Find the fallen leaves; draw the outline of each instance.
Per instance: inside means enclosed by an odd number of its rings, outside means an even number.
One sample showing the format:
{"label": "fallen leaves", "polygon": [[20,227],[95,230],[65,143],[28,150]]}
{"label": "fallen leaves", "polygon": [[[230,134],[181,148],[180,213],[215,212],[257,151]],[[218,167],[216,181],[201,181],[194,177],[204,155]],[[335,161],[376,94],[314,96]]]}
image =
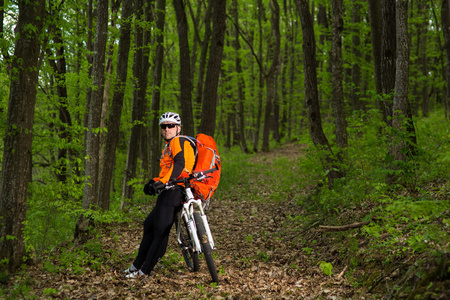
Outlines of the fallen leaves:
{"label": "fallen leaves", "polygon": [[[326,276],[306,255],[301,247],[292,242],[292,232],[284,232],[281,227],[287,215],[292,212],[288,202],[258,201],[249,196],[244,199],[230,198],[212,202],[208,217],[217,249],[213,252],[217,269],[219,274],[220,284],[213,284],[202,255],[200,272],[190,273],[185,266],[172,230],[167,253],[155,269],[152,276],[138,279],[126,279],[121,272],[130,265],[138,248],[142,234],[142,219],[126,224],[120,224],[102,229],[99,238],[103,248],[99,256],[102,266],[96,269],[86,266],[83,274],[75,275],[64,271],[50,273],[40,265],[31,266],[24,275],[17,275],[8,283],[12,286],[24,280],[25,275],[32,279],[28,284],[32,294],[39,298],[66,299],[198,299],[206,298],[217,299],[338,299],[355,297],[355,289],[344,280],[343,271],[338,275]],[[175,253],[179,256],[178,260],[168,258]],[[43,295],[46,288],[48,292],[55,290],[51,295]],[[148,211],[151,207],[142,208]]]}

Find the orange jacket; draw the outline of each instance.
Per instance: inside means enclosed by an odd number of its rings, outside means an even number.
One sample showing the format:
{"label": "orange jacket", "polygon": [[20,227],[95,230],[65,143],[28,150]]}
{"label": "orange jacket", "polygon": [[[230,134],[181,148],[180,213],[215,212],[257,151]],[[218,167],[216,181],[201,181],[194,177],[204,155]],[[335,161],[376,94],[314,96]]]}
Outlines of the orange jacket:
{"label": "orange jacket", "polygon": [[193,170],[195,163],[195,145],[191,143],[188,139],[183,137],[177,136],[167,142],[162,152],[162,155],[160,160],[160,164],[161,170],[159,176],[153,179],[156,181],[161,181],[162,183],[166,183],[170,180],[175,180],[180,177],[187,177]]}

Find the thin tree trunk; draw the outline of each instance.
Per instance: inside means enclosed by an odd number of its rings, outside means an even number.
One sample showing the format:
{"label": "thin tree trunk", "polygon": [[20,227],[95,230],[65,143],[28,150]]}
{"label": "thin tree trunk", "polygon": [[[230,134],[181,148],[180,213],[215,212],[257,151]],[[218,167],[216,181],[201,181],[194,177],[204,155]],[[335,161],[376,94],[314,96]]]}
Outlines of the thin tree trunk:
{"label": "thin tree trunk", "polygon": [[395,1],[389,0],[381,0],[382,4],[381,8],[382,14],[382,28],[381,69],[382,75],[381,79],[383,98],[382,104],[383,108],[382,112],[385,123],[391,126],[392,125],[393,105],[393,94],[395,86],[396,62],[396,20]]}
{"label": "thin tree trunk", "polygon": [[358,59],[352,63],[352,75],[351,98],[351,103],[354,110],[364,110],[364,105],[361,101],[361,96],[360,98],[361,90],[361,66],[364,60],[361,58],[360,43],[360,33],[359,29],[356,29],[361,21],[361,6],[359,0],[353,0],[352,21],[355,29],[352,34],[352,41],[353,45],[352,50],[354,57]]}
{"label": "thin tree trunk", "polygon": [[[195,15],[190,1],[187,1],[186,4],[188,7],[189,14],[192,20],[193,27],[194,31],[194,37],[192,45],[192,51],[190,64],[191,66],[191,77],[194,82],[196,70],[195,68],[196,64],[199,45],[201,49],[202,41],[200,37],[200,30],[199,25],[200,19],[204,16],[203,9],[202,1],[197,0],[197,11]],[[194,120],[195,118],[197,116],[194,116]],[[195,105],[195,103],[192,104]]]}
{"label": "thin tree trunk", "polygon": [[446,58],[445,79],[446,77],[446,96],[444,100],[445,106],[445,115],[446,119],[450,119],[450,108],[449,104],[450,90],[450,1],[447,0],[443,0],[441,10],[441,14],[443,33],[445,42],[444,43],[444,47]]}
{"label": "thin tree trunk", "polygon": [[382,28],[381,24],[382,22],[381,15],[381,11],[380,0],[368,0],[368,6],[369,16],[371,31],[371,36],[372,52],[374,67],[374,73],[375,85],[377,97],[377,105],[380,111],[382,111],[383,107],[380,101],[380,95],[383,93],[381,79],[382,75],[381,60],[381,46],[382,40],[381,36]]}
{"label": "thin tree trunk", "polygon": [[[272,32],[274,39],[272,63],[271,67],[268,72],[266,76],[266,88],[267,92],[266,97],[265,120],[264,119],[263,139],[261,151],[265,152],[269,151],[269,135],[271,126],[273,121],[272,116],[274,102],[276,101],[276,93],[277,79],[280,61],[281,38],[279,25],[280,15],[279,5],[277,0],[270,0],[271,14],[271,18]],[[277,123],[276,123],[278,128],[278,121]]]}
{"label": "thin tree trunk", "polygon": [[[284,51],[283,60],[281,64],[280,88],[282,108],[281,116],[280,133],[280,139],[286,136],[287,128],[290,124],[287,123],[288,111],[288,97],[287,78],[288,62],[290,58],[289,55],[290,48],[290,44],[292,43],[291,33],[292,32],[288,31],[285,44],[284,45]],[[288,27],[289,29],[289,24]]]}
{"label": "thin tree trunk", "polygon": [[[320,49],[322,47],[326,47],[325,42],[328,46],[330,42],[330,36],[328,32],[330,30],[329,25],[326,7],[322,4],[318,4],[317,19],[317,24],[322,27],[323,27],[320,34],[319,39],[319,51],[325,52],[329,52],[328,50]],[[319,67],[320,72],[324,72],[324,60],[322,60],[318,63]],[[319,88],[318,93],[319,102],[323,97],[323,92]],[[314,15],[314,1],[311,6],[311,14]],[[320,86],[323,78],[317,78],[318,83]],[[331,68],[332,64],[330,63],[328,65],[329,71],[331,74]]]}
{"label": "thin tree trunk", "polygon": [[[427,58],[427,52],[428,54],[427,45],[427,39],[428,27],[429,19],[424,17],[424,20],[420,26],[421,31],[420,50],[422,76],[424,79],[422,85],[422,105],[421,105],[423,117],[428,117],[429,113],[429,80]],[[420,11],[427,12],[429,11],[428,3],[423,0],[418,4],[420,8],[421,7]]]}
{"label": "thin tree trunk", "polygon": [[281,125],[280,107],[279,86],[279,78],[281,71],[282,66],[281,53],[281,44],[280,21],[280,8],[277,0],[271,1],[272,19],[273,17],[272,33],[275,38],[276,44],[276,51],[275,55],[277,56],[274,76],[273,81],[274,85],[273,94],[273,115],[272,124],[273,138],[279,145],[281,142],[281,137],[280,133]]}
{"label": "thin tree trunk", "polygon": [[198,70],[198,74],[196,86],[195,105],[197,110],[196,114],[196,118],[201,118],[201,110],[202,105],[203,93],[205,78],[205,73],[207,58],[208,50],[210,42],[211,34],[211,28],[212,8],[215,6],[210,2],[206,10],[204,20],[204,24],[205,28],[203,40],[201,43],[201,49],[199,65]]}
{"label": "thin tree trunk", "polygon": [[142,140],[144,125],[144,120],[146,109],[146,99],[147,77],[149,65],[148,57],[144,51],[144,39],[145,31],[144,26],[140,23],[145,21],[144,4],[144,0],[137,0],[135,3],[136,21],[135,26],[135,40],[136,50],[134,55],[133,68],[133,98],[131,124],[133,124],[128,143],[126,167],[125,169],[122,188],[122,194],[123,200],[121,204],[121,209],[125,209],[129,205],[134,193],[134,187],[128,183],[136,177],[137,160],[140,152]]}
{"label": "thin tree trunk", "polygon": [[[88,129],[86,135],[86,149],[85,172],[85,177],[82,208],[86,210],[89,209],[96,209],[98,204],[97,199],[98,191],[99,169],[99,155],[101,114],[103,99],[103,95],[105,79],[105,63],[107,36],[108,14],[108,0],[99,0],[97,6],[97,18],[96,35],[94,48],[93,69],[93,84],[94,88],[89,106],[88,125]],[[83,243],[88,232],[88,227],[90,220],[83,215],[81,215],[76,225],[75,232],[75,239],[76,243]]]}
{"label": "thin tree trunk", "polygon": [[180,90],[181,115],[183,122],[183,132],[190,136],[194,136],[194,125],[192,105],[192,85],[190,59],[190,51],[188,35],[188,26],[183,0],[173,0],[173,4],[175,9],[177,22],[178,34],[179,38],[180,68],[179,76]]}
{"label": "thin tree trunk", "polygon": [[36,1],[18,1],[19,13],[18,22],[16,26],[17,37],[12,64],[12,71],[4,143],[0,185],[0,217],[2,225],[0,229],[0,261],[7,262],[7,268],[11,273],[21,266],[26,252],[23,233],[26,218],[28,182],[31,176],[31,158],[33,135],[33,127],[39,68],[40,40],[40,34],[42,30],[45,10],[45,1],[40,0]]}
{"label": "thin tree trunk", "polygon": [[303,45],[305,88],[305,100],[306,104],[310,136],[314,144],[318,148],[328,150],[329,153],[322,162],[331,186],[335,178],[336,179],[342,177],[342,175],[335,167],[336,162],[332,159],[332,151],[328,141],[323,131],[318,97],[316,68],[317,64],[316,59],[316,45],[313,24],[307,1],[305,0],[295,0],[296,7],[301,20],[303,35]]}
{"label": "thin tree trunk", "polygon": [[[93,34],[94,30],[94,15],[93,0],[88,0],[87,14],[87,21],[88,25],[87,32],[86,48],[87,48],[86,60],[89,66],[88,71],[88,76],[92,81],[93,63],[94,58],[93,53],[95,53],[94,48],[94,44],[93,40],[94,40]],[[88,128],[90,106],[92,95],[92,88],[88,87],[86,94],[86,108],[83,123],[85,128]],[[85,149],[87,142],[87,134],[85,134]]]}
{"label": "thin tree trunk", "polygon": [[394,114],[392,124],[398,134],[393,141],[393,146],[391,149],[391,154],[395,160],[405,162],[407,158],[415,152],[414,147],[416,143],[414,126],[411,113],[410,104],[408,98],[409,74],[409,58],[408,23],[408,0],[398,0],[396,4],[396,29],[397,33],[396,37],[397,49],[395,92],[393,107]]}
{"label": "thin tree trunk", "polygon": [[[150,175],[150,164],[149,160],[150,156],[150,149],[149,151],[150,143],[149,144],[150,136],[150,132],[148,124],[150,113],[147,99],[151,96],[146,92],[144,92],[144,98],[142,108],[144,115],[144,121],[146,123],[141,131],[140,141],[140,149],[139,157],[141,160],[141,168],[143,172],[143,178],[148,178]],[[145,24],[154,24],[154,0],[145,0],[144,9]],[[148,74],[151,66],[150,61],[150,51],[151,47],[144,47],[144,51],[143,53],[144,57],[143,64],[143,76],[145,76],[147,83],[148,80]],[[143,33],[143,45],[148,45],[153,44],[154,37],[153,36],[153,28],[146,27]]]}
{"label": "thin tree trunk", "polygon": [[[261,121],[262,116],[263,98],[264,76],[264,71],[263,67],[259,64],[259,70],[258,75],[259,73],[258,84],[259,84],[257,92],[258,97],[258,101],[257,114],[255,128],[256,128],[255,133],[253,145],[253,151],[256,152],[258,151],[258,147],[259,141]],[[263,36],[263,31],[262,24],[264,17],[264,8],[262,0],[258,0],[258,25],[259,37]],[[258,61],[261,62],[263,54],[263,41],[260,37],[258,47],[259,48],[258,55]]]}
{"label": "thin tree trunk", "polygon": [[[344,100],[343,89],[342,45],[342,33],[343,29],[342,8],[343,0],[331,0],[332,8],[332,14],[333,18],[332,25],[332,78],[333,103],[335,116],[335,126],[336,144],[342,150],[348,146],[347,135],[347,131],[346,112]],[[339,158],[342,159],[341,155]]]}
{"label": "thin tree trunk", "polygon": [[242,68],[241,63],[240,52],[239,52],[241,48],[239,38],[239,29],[237,26],[239,20],[237,0],[233,0],[233,7],[234,21],[236,25],[234,33],[235,33],[234,39],[235,57],[236,71],[238,75],[238,94],[237,92],[238,100],[238,126],[240,141],[241,150],[245,153],[249,152],[246,141],[244,128],[245,130],[244,115],[245,114],[244,107],[245,98],[244,87],[244,81],[242,77]]}
{"label": "thin tree trunk", "polygon": [[[446,82],[447,82],[446,77],[446,72],[445,51],[446,53],[444,46],[442,45],[441,34],[437,34],[436,37],[437,43],[439,46],[440,51],[439,52],[439,60],[441,72],[442,79]],[[446,10],[442,11],[443,7],[441,7],[441,16],[442,24],[439,24],[439,21],[438,16],[436,11],[437,7],[432,1],[432,5],[431,8],[433,12],[433,20],[436,25],[436,32],[440,32],[442,27],[442,29],[444,34],[445,34],[444,29],[444,21],[442,15],[442,14],[446,14]],[[447,84],[444,85],[444,86],[439,89],[442,93],[442,102],[443,102],[445,106],[445,110],[447,110],[447,87],[446,89]],[[443,5],[447,3],[446,0],[443,0]],[[441,94],[438,91],[437,95]],[[447,115],[447,112],[444,113]]]}
{"label": "thin tree trunk", "polygon": [[[109,44],[108,49],[105,67],[106,72],[104,93],[103,94],[103,100],[101,118],[101,127],[106,129],[107,125],[107,116],[110,103],[110,92],[111,84],[113,69],[113,58],[115,41],[116,37],[111,35],[111,39]],[[122,0],[112,0],[111,3],[111,26],[115,31],[116,27],[117,16]],[[99,158],[100,164],[103,160],[104,152],[104,145],[106,134],[105,132],[100,132],[100,143],[99,147],[100,151]]]}
{"label": "thin tree trunk", "polygon": [[[68,109],[66,79],[66,71],[65,48],[60,29],[56,25],[60,19],[59,12],[61,7],[55,7],[55,9],[50,11],[50,13],[55,21],[53,23],[50,28],[53,34],[53,42],[56,47],[55,51],[56,55],[52,54],[50,48],[47,51],[50,57],[56,57],[56,60],[49,59],[49,63],[52,67],[54,72],[57,85],[56,88],[58,98],[60,102],[59,105],[59,117],[61,124],[58,129],[59,133],[59,137],[62,141],[66,141],[66,144],[71,144],[72,137],[69,134],[68,130],[72,124],[70,113]],[[67,167],[68,151],[66,147],[59,147],[58,150],[57,171],[56,175],[59,182],[66,183],[67,177]],[[66,198],[67,194],[62,197]]]}
{"label": "thin tree trunk", "polygon": [[111,183],[113,176],[115,161],[115,154],[119,138],[120,124],[122,110],[127,78],[129,52],[131,41],[131,27],[133,8],[133,1],[125,0],[122,8],[121,17],[120,38],[118,47],[117,70],[117,74],[114,86],[114,90],[109,117],[105,144],[104,157],[102,164],[99,191],[99,205],[102,210],[109,210],[110,201]]}
{"label": "thin tree trunk", "polygon": [[221,65],[224,46],[224,41],[226,26],[226,0],[217,0],[213,1],[214,5],[213,14],[213,26],[211,44],[211,48],[207,70],[204,92],[204,98],[202,104],[202,115],[199,132],[214,136],[216,124],[216,114],[217,92],[218,83],[221,71]]}
{"label": "thin tree trunk", "polygon": [[162,34],[158,34],[156,38],[156,45],[154,62],[153,73],[153,89],[151,110],[150,121],[151,125],[150,140],[150,163],[151,167],[150,172],[154,176],[158,175],[159,165],[159,160],[161,148],[160,143],[160,131],[158,122],[160,109],[160,102],[162,75],[162,68],[164,57],[164,36],[165,14],[166,0],[158,0],[156,8],[156,24],[157,30]]}

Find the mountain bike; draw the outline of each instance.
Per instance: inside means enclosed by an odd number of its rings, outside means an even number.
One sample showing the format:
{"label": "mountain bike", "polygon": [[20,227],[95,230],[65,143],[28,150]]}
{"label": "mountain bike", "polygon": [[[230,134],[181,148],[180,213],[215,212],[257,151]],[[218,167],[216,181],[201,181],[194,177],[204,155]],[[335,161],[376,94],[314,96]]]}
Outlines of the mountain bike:
{"label": "mountain bike", "polygon": [[192,272],[198,271],[200,266],[199,259],[199,254],[203,253],[209,271],[214,282],[218,283],[219,281],[217,272],[213,257],[212,250],[215,250],[215,246],[205,212],[208,203],[196,198],[192,192],[191,183],[196,180],[200,181],[206,177],[208,173],[212,173],[218,169],[214,168],[201,172],[196,172],[185,178],[179,180],[173,181],[166,185],[166,189],[170,189],[180,183],[184,183],[184,189],[185,199],[181,211],[177,216],[176,225],[176,229],[177,241],[181,250],[188,269]]}

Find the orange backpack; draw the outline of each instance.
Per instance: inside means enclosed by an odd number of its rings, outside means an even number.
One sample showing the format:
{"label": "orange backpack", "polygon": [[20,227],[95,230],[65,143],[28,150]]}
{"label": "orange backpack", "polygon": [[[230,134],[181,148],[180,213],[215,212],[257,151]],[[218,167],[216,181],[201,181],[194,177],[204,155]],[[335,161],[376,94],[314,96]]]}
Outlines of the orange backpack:
{"label": "orange backpack", "polygon": [[184,136],[183,137],[195,142],[197,147],[196,156],[196,163],[193,172],[205,171],[213,168],[217,168],[217,170],[211,173],[206,174],[206,178],[200,181],[192,181],[191,187],[195,197],[205,201],[211,198],[219,185],[221,170],[221,162],[215,141],[212,136],[200,133],[195,138]]}

